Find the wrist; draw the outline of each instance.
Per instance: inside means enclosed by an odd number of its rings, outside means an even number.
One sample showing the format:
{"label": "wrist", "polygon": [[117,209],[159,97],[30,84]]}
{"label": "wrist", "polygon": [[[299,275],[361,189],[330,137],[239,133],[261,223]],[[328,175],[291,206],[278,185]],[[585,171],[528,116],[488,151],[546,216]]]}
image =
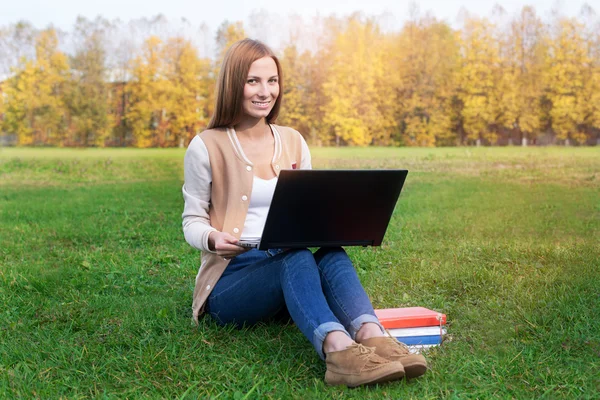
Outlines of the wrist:
{"label": "wrist", "polygon": [[215,251],[215,238],[214,238],[216,231],[213,231],[209,233],[208,240],[208,249],[211,251]]}

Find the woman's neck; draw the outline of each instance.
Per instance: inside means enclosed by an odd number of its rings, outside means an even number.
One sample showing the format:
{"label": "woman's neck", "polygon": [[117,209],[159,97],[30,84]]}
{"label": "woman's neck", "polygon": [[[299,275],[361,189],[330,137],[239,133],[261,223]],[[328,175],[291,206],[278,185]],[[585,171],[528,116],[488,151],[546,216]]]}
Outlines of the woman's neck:
{"label": "woman's neck", "polygon": [[245,120],[234,126],[236,133],[248,136],[254,139],[258,139],[262,138],[265,134],[266,130],[268,129],[266,120],[263,118],[259,119]]}

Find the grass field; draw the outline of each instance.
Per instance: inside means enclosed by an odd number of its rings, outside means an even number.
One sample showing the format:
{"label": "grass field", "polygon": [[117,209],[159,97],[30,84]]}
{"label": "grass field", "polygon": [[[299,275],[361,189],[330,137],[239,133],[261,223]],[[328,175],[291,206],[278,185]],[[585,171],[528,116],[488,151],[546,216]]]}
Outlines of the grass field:
{"label": "grass field", "polygon": [[294,325],[266,324],[242,331],[220,328],[205,318],[197,328],[191,324],[191,293],[200,255],[185,242],[181,231],[183,150],[128,150],[0,149],[0,398],[221,398],[225,399],[434,398],[600,398],[600,148],[313,149],[314,168],[407,168],[410,172],[382,248],[348,248],[361,279],[377,308],[422,305],[448,314],[448,341],[428,354],[431,370],[420,379],[352,390],[324,385],[325,366]]}

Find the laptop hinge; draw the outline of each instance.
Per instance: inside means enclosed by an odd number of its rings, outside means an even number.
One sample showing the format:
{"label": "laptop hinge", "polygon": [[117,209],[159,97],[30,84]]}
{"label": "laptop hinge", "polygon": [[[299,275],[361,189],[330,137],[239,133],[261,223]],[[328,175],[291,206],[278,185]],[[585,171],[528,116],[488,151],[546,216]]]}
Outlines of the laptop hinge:
{"label": "laptop hinge", "polygon": [[[328,241],[312,242],[314,241],[306,242],[296,242],[292,243],[286,242],[272,242],[268,243],[268,248],[295,248],[318,247],[330,247],[353,246],[373,246],[373,240],[359,240],[357,241]],[[260,247],[262,248],[262,242]]]}

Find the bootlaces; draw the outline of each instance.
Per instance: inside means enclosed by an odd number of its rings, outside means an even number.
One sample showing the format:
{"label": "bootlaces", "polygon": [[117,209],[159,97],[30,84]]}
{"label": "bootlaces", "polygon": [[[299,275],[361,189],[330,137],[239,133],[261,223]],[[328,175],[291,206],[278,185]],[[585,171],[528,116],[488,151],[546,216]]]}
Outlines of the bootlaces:
{"label": "bootlaces", "polygon": [[380,364],[387,363],[387,360],[376,355],[375,352],[375,348],[367,347],[359,343],[357,343],[347,347],[348,349],[357,350],[359,358],[367,360],[374,364]]}
{"label": "bootlaces", "polygon": [[410,351],[407,345],[399,341],[393,337],[391,336],[386,337],[395,344],[394,349],[394,353],[396,353],[396,355],[402,356],[406,356],[410,354]]}

